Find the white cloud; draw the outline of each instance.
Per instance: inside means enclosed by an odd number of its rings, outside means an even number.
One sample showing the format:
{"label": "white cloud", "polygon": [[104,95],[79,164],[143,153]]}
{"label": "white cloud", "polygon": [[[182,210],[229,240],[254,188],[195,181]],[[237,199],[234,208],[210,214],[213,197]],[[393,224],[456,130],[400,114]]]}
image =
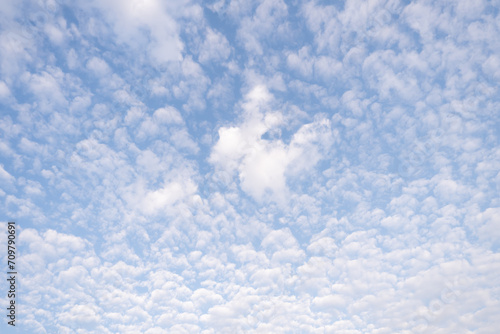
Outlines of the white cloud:
{"label": "white cloud", "polygon": [[0,179],[2,179],[2,181],[6,182],[10,184],[10,183],[14,182],[15,178],[10,173],[6,171],[2,165],[0,165]]}
{"label": "white cloud", "polygon": [[107,63],[103,60],[99,58],[95,57],[92,57],[87,63],[87,68],[91,70],[96,75],[100,77],[109,75],[111,71]]}
{"label": "white cloud", "polygon": [[236,127],[222,127],[219,131],[219,139],[213,148],[210,161],[229,172],[238,171],[241,188],[258,201],[262,201],[267,197],[266,192],[270,192],[271,198],[280,203],[284,203],[288,190],[286,178],[288,172],[292,175],[296,175],[315,166],[324,152],[328,150],[333,143],[333,134],[328,120],[320,118],[316,122],[302,126],[293,136],[289,146],[279,139],[271,140],[262,139],[263,135],[279,129],[284,120],[282,112],[269,110],[273,98],[264,86],[257,86],[247,94],[243,107],[245,118],[242,124]]}
{"label": "white cloud", "polygon": [[155,120],[156,120],[163,123],[170,124],[182,124],[183,122],[182,116],[180,114],[174,107],[168,106],[164,108],[160,108],[155,111],[153,116]]}
{"label": "white cloud", "polygon": [[251,17],[244,17],[242,20],[240,29],[238,31],[238,35],[246,50],[257,55],[262,55],[264,51],[262,44],[262,40],[267,37],[272,32],[275,39],[279,34],[284,36],[287,32],[287,25],[283,22],[287,12],[287,6],[282,0],[264,0],[259,4],[255,10],[255,14]]}
{"label": "white cloud", "polygon": [[68,311],[60,314],[59,318],[62,324],[68,325],[74,328],[78,327],[83,328],[93,329],[100,321],[99,311],[92,307],[87,305],[75,305]]}
{"label": "white cloud", "polygon": [[499,234],[500,216],[500,208],[489,208],[477,216],[477,220],[474,225],[478,224],[477,225],[477,233],[480,239],[480,240],[488,242],[495,243],[498,241]]}
{"label": "white cloud", "polygon": [[168,6],[156,0],[146,1],[119,2],[112,0],[104,2],[94,3],[91,5],[100,11],[104,17],[106,21],[110,23],[119,43],[128,45],[136,52],[142,53],[147,50],[147,54],[153,63],[161,65],[169,61],[178,61],[182,59],[183,44],[179,37],[179,29],[176,21],[171,15],[176,6]]}
{"label": "white cloud", "polygon": [[68,103],[61,87],[65,79],[63,72],[56,68],[53,68],[48,70],[51,72],[43,72],[40,74],[32,74],[26,73],[22,76],[22,80],[26,82],[31,91],[37,98],[39,102],[39,108],[46,112],[51,112],[56,107],[64,106]]}
{"label": "white cloud", "polygon": [[4,81],[0,81],[0,98],[1,100],[5,100],[11,97],[11,92],[9,88],[5,82]]}
{"label": "white cloud", "polygon": [[210,28],[207,28],[206,36],[201,48],[199,55],[199,61],[202,63],[206,63],[212,61],[224,61],[228,58],[231,51],[229,44],[226,38],[221,33]]}

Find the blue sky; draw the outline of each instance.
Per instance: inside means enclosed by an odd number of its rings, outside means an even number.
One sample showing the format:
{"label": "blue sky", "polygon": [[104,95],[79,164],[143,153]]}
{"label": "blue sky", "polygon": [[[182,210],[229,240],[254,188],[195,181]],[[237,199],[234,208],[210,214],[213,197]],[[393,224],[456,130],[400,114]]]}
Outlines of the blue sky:
{"label": "blue sky", "polygon": [[[2,1],[0,8],[0,214],[2,221],[18,222],[20,288],[17,332],[23,333],[447,333],[498,333],[500,308],[500,50],[499,1],[291,1],[275,0],[253,1],[85,1]],[[0,245],[6,249],[6,235]]]}

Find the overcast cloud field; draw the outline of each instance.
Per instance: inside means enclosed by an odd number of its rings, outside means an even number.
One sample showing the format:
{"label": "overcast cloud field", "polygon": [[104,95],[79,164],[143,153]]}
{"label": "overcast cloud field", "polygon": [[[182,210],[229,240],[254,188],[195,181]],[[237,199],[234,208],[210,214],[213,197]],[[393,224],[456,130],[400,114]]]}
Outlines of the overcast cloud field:
{"label": "overcast cloud field", "polygon": [[[51,0],[1,1],[0,6],[0,270],[0,333],[147,333],[199,333],[470,334],[499,334],[500,321],[500,1],[470,0],[438,1],[368,0],[325,1],[271,0],[170,1],[150,0]],[[9,325],[8,223],[16,222],[15,326]]]}

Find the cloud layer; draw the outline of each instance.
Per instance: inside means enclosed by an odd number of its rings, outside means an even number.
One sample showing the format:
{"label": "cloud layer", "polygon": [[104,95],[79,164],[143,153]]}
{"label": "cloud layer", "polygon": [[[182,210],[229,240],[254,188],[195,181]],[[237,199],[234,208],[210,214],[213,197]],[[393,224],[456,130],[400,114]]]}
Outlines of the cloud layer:
{"label": "cloud layer", "polygon": [[63,0],[2,4],[0,35],[0,203],[3,220],[18,222],[20,287],[19,329],[25,333],[497,333],[500,310],[500,168],[499,121],[500,36],[499,1],[345,1],[331,5],[318,1],[179,1],[168,4],[158,1],[67,2]]}

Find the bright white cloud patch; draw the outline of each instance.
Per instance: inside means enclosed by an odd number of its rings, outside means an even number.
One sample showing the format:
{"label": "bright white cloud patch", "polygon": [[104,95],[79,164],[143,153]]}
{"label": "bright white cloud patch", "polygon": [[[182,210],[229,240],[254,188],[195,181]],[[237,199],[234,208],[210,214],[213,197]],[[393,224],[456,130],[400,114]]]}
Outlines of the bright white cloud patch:
{"label": "bright white cloud patch", "polygon": [[[500,133],[498,80],[500,76],[499,3],[494,1],[342,1],[331,4],[319,1],[176,1],[107,1],[96,2],[32,1],[0,5],[0,199],[3,221],[17,221],[19,288],[17,329],[22,333],[494,333],[500,326]],[[5,320],[0,323],[0,333],[13,332]],[[6,250],[7,234],[1,233],[0,248]],[[5,308],[9,300],[5,294],[1,301]],[[7,263],[6,251],[0,257]]]}
{"label": "bright white cloud patch", "polygon": [[256,200],[261,202],[267,198],[266,192],[270,193],[272,199],[280,203],[284,202],[289,195],[286,182],[287,172],[290,178],[313,167],[321,158],[321,151],[331,147],[333,134],[329,120],[325,118],[315,122],[303,125],[292,137],[289,144],[285,144],[281,138],[264,139],[263,135],[274,136],[280,135],[281,127],[286,126],[283,112],[272,110],[269,104],[272,97],[266,88],[262,86],[257,86],[247,95],[246,100],[243,104],[243,123],[236,127],[222,127],[219,131],[219,138],[213,149],[210,159],[217,167],[229,172],[237,171],[240,181],[241,189],[249,194]]}

